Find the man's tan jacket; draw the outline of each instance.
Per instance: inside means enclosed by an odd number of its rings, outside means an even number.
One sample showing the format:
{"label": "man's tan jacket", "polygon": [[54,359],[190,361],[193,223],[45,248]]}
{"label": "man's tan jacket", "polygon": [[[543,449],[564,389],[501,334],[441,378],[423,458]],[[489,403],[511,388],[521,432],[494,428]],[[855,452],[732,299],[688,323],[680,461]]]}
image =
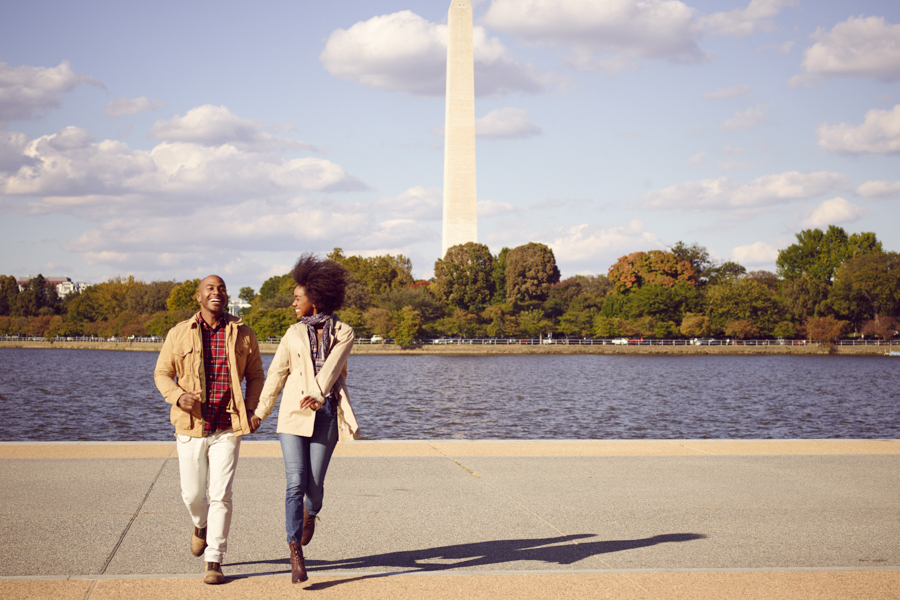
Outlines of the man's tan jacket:
{"label": "man's tan jacket", "polygon": [[[189,413],[175,404],[184,392],[202,390],[202,403],[207,401],[204,370],[202,334],[198,320],[199,313],[173,327],[167,335],[158,359],[154,374],[155,383],[167,402],[171,404],[170,419],[175,428],[175,432],[195,437],[203,437],[204,425],[201,402],[195,403]],[[242,323],[241,319],[226,314],[226,347],[231,389],[231,401],[228,406],[235,435],[250,434],[249,416],[256,407],[265,379],[265,375],[256,337],[252,329]],[[246,399],[241,391],[241,382],[246,378]]]}

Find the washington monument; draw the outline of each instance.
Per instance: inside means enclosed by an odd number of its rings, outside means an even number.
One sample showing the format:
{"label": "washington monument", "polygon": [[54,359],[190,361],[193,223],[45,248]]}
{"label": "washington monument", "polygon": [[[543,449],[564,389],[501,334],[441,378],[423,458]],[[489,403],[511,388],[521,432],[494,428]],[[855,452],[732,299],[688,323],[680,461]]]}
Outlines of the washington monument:
{"label": "washington monument", "polygon": [[473,20],[470,0],[452,0],[448,15],[448,41],[447,48],[444,183],[443,197],[442,246],[441,258],[445,256],[448,248],[452,246],[477,241],[475,132],[474,99]]}

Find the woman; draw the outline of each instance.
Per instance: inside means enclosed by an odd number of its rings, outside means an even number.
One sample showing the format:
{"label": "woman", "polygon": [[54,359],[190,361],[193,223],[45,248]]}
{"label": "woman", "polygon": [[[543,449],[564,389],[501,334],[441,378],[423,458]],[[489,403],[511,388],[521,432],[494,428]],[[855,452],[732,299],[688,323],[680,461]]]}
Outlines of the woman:
{"label": "woman", "polygon": [[324,479],[336,442],[356,439],[361,436],[350,403],[346,385],[347,363],[354,341],[354,330],[332,314],[343,305],[348,274],[342,266],[308,253],[301,255],[292,272],[295,283],[293,307],[299,322],[288,329],[281,341],[269,369],[254,417],[264,420],[268,417],[280,393],[284,389],[278,416],[277,431],[284,459],[287,484],[285,504],[287,541],[289,545],[293,583],[305,581],[307,577],[301,545],[306,546],[314,534],[316,516],[322,507]]}

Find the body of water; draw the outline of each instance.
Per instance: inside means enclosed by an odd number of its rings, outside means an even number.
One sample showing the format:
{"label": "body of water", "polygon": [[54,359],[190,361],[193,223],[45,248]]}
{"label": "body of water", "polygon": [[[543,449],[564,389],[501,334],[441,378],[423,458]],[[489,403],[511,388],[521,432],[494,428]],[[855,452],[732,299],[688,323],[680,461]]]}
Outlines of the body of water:
{"label": "body of water", "polygon": [[[877,356],[753,356],[663,355],[395,356],[359,355],[350,358],[348,387],[365,439],[693,439],[900,438],[900,359]],[[0,349],[0,441],[171,441],[170,409],[152,383],[156,353],[50,349]],[[276,410],[258,433],[247,439],[275,439]],[[266,369],[273,356],[263,356]]]}

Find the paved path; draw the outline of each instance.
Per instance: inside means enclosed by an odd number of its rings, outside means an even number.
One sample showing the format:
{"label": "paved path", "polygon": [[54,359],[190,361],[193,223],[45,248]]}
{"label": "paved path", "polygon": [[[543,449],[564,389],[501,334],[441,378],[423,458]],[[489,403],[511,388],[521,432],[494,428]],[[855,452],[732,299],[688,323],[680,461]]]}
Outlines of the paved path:
{"label": "paved path", "polygon": [[205,598],[285,598],[307,593],[318,599],[529,598],[706,599],[741,598],[900,599],[900,441],[680,441],[466,442],[358,442],[340,444],[329,473],[325,508],[314,540],[306,550],[310,581],[291,586],[283,529],[283,471],[278,444],[244,441],[235,486],[235,513],[224,570],[228,580],[224,586],[206,586],[201,581],[203,562],[189,554],[190,523],[180,497],[174,443],[0,444],[0,599],[47,598],[66,600]]}

